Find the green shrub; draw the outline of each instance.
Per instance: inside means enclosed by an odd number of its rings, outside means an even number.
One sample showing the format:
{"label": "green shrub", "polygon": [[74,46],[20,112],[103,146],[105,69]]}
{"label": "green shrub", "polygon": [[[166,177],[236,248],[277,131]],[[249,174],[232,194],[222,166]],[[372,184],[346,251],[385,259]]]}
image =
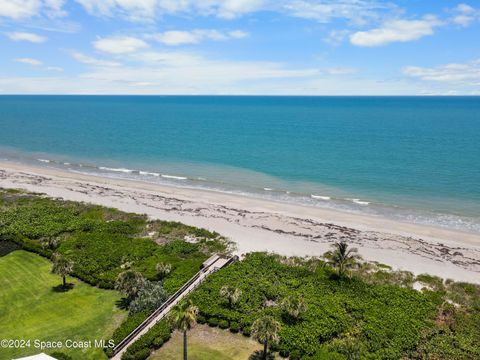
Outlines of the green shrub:
{"label": "green shrub", "polygon": [[206,318],[202,315],[201,314],[197,316],[197,323],[201,324],[205,324],[207,322]]}
{"label": "green shrub", "polygon": [[160,337],[155,338],[152,343],[152,345],[156,348],[160,348],[164,343],[164,338],[160,336]]}
{"label": "green shrub", "polygon": [[137,327],[148,317],[148,313],[138,313],[127,317],[117,329],[113,332],[112,338],[115,344],[117,344],[121,341],[128,335]]}
{"label": "green shrub", "polygon": [[150,349],[146,348],[144,349],[142,349],[134,353],[129,352],[124,354],[122,357],[122,360],[145,360],[149,358],[150,354],[151,354]]}
{"label": "green shrub", "polygon": [[[122,357],[122,360],[138,359],[133,356],[138,356],[147,354],[147,357],[141,359],[145,359],[149,356],[151,348],[157,348],[156,344],[162,345],[170,339],[172,329],[166,318],[156,324],[145,334],[133,344],[129,347]],[[161,338],[163,341],[159,342]]]}
{"label": "green shrub", "polygon": [[251,335],[251,327],[249,326],[247,326],[242,329],[242,334],[247,337],[250,337]]}
{"label": "green shrub", "polygon": [[209,317],[208,324],[209,326],[213,327],[217,327],[219,323],[219,320],[216,318],[212,318],[214,317],[210,318]]}
{"label": "green shrub", "polygon": [[231,322],[230,325],[230,331],[233,333],[238,333],[240,331],[240,327],[238,323],[239,322]]}
{"label": "green shrub", "polygon": [[292,351],[289,356],[289,360],[300,360],[302,358],[302,354],[301,354],[300,350],[295,349],[295,350]]}
{"label": "green shrub", "polygon": [[[201,314],[210,319],[209,324],[215,326],[219,318],[231,324],[236,323],[241,324],[242,333],[247,336],[251,335],[250,325],[258,318],[264,314],[272,316],[282,324],[279,334],[281,341],[280,350],[293,355],[314,354],[320,349],[322,343],[329,345],[334,343],[341,335],[353,333],[359,344],[371,358],[386,359],[399,359],[413,349],[421,338],[422,331],[430,326],[436,314],[435,304],[429,297],[412,289],[396,285],[372,284],[355,277],[351,279],[339,279],[330,276],[329,270],[322,267],[312,267],[310,263],[297,259],[294,264],[279,256],[260,253],[254,253],[222,270],[211,275],[190,297],[199,308]],[[288,296],[303,297],[307,307],[299,320],[293,320],[285,317],[279,305],[280,300]],[[218,294],[222,286],[233,284],[244,292],[235,307],[230,308]]]}
{"label": "green shrub", "polygon": [[229,325],[228,321],[224,320],[220,320],[218,323],[218,326],[222,329],[226,329],[230,326]]}

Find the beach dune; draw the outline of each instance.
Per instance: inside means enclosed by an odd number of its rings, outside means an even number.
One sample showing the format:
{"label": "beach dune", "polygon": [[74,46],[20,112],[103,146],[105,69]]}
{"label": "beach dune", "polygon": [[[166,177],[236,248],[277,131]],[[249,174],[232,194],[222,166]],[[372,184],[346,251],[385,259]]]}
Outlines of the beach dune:
{"label": "beach dune", "polygon": [[216,231],[236,242],[236,253],[241,254],[254,251],[267,251],[292,256],[320,256],[336,241],[345,240],[357,248],[364,259],[388,264],[396,269],[407,270],[416,274],[426,273],[456,280],[480,283],[480,234],[476,234],[390,220],[379,217],[356,214],[334,210],[283,203],[218,192],[161,185],[135,181],[115,179],[76,173],[45,167],[37,167],[9,162],[0,162],[0,187],[23,189],[69,200],[82,201],[112,207],[131,212],[144,213],[153,218],[176,221]]}

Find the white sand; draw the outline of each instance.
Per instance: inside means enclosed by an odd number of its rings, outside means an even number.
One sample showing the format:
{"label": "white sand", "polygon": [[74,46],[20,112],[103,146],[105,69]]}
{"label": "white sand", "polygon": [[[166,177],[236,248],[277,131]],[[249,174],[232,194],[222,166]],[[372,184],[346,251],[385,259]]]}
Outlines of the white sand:
{"label": "white sand", "polygon": [[396,269],[408,270],[416,273],[427,273],[460,281],[480,283],[480,235],[421,225],[399,222],[376,217],[305,206],[288,204],[210,191],[179,188],[136,181],[120,180],[81,174],[49,168],[36,167],[0,161],[0,187],[24,189],[70,200],[83,201],[116,208],[126,211],[146,214],[153,218],[178,221],[216,231],[236,242],[238,253],[257,251],[269,251],[285,255],[318,256],[327,251],[333,242],[344,239],[356,247],[365,259],[389,264]]}

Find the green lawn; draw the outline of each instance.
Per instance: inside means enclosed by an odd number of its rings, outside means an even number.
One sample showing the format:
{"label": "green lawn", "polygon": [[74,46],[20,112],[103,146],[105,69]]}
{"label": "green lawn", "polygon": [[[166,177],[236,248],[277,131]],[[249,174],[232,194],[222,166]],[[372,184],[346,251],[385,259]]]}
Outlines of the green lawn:
{"label": "green lawn", "polygon": [[[102,290],[83,283],[76,279],[68,278],[69,282],[74,284],[73,289],[67,292],[57,292],[52,289],[61,283],[61,278],[50,273],[51,262],[37,255],[24,251],[14,251],[8,255],[0,258],[0,339],[31,339],[33,348],[33,339],[39,339],[45,341],[73,339],[74,340],[88,340],[108,338],[124,317],[124,312],[117,309],[115,303],[121,297],[116,291]],[[61,350],[76,359],[99,359],[106,358],[101,349],[71,350]],[[28,349],[0,349],[0,359],[6,359],[38,353],[39,349],[32,348]],[[56,350],[43,351],[50,354]]]}
{"label": "green lawn", "polygon": [[[188,333],[188,360],[247,360],[252,353],[263,347],[257,342],[240,334],[233,334],[228,331],[210,327],[205,325],[198,325]],[[158,350],[152,354],[149,360],[179,360],[183,359],[183,338],[182,334],[175,332],[170,340]]]}

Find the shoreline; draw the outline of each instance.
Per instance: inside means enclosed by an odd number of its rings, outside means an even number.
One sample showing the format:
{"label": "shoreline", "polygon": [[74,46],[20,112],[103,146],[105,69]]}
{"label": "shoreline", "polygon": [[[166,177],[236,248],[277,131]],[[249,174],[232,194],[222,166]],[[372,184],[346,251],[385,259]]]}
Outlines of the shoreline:
{"label": "shoreline", "polygon": [[146,214],[150,217],[181,222],[219,232],[236,243],[238,254],[254,251],[268,251],[291,256],[318,256],[323,254],[333,242],[344,239],[357,248],[365,260],[382,262],[398,269],[411,271],[416,274],[426,273],[456,280],[480,283],[480,234],[471,233],[424,225],[402,222],[369,215],[364,215],[304,205],[291,204],[209,190],[184,188],[125,179],[117,179],[71,172],[58,169],[0,161],[0,187],[23,189],[69,200],[88,202],[115,208],[125,211]]}

